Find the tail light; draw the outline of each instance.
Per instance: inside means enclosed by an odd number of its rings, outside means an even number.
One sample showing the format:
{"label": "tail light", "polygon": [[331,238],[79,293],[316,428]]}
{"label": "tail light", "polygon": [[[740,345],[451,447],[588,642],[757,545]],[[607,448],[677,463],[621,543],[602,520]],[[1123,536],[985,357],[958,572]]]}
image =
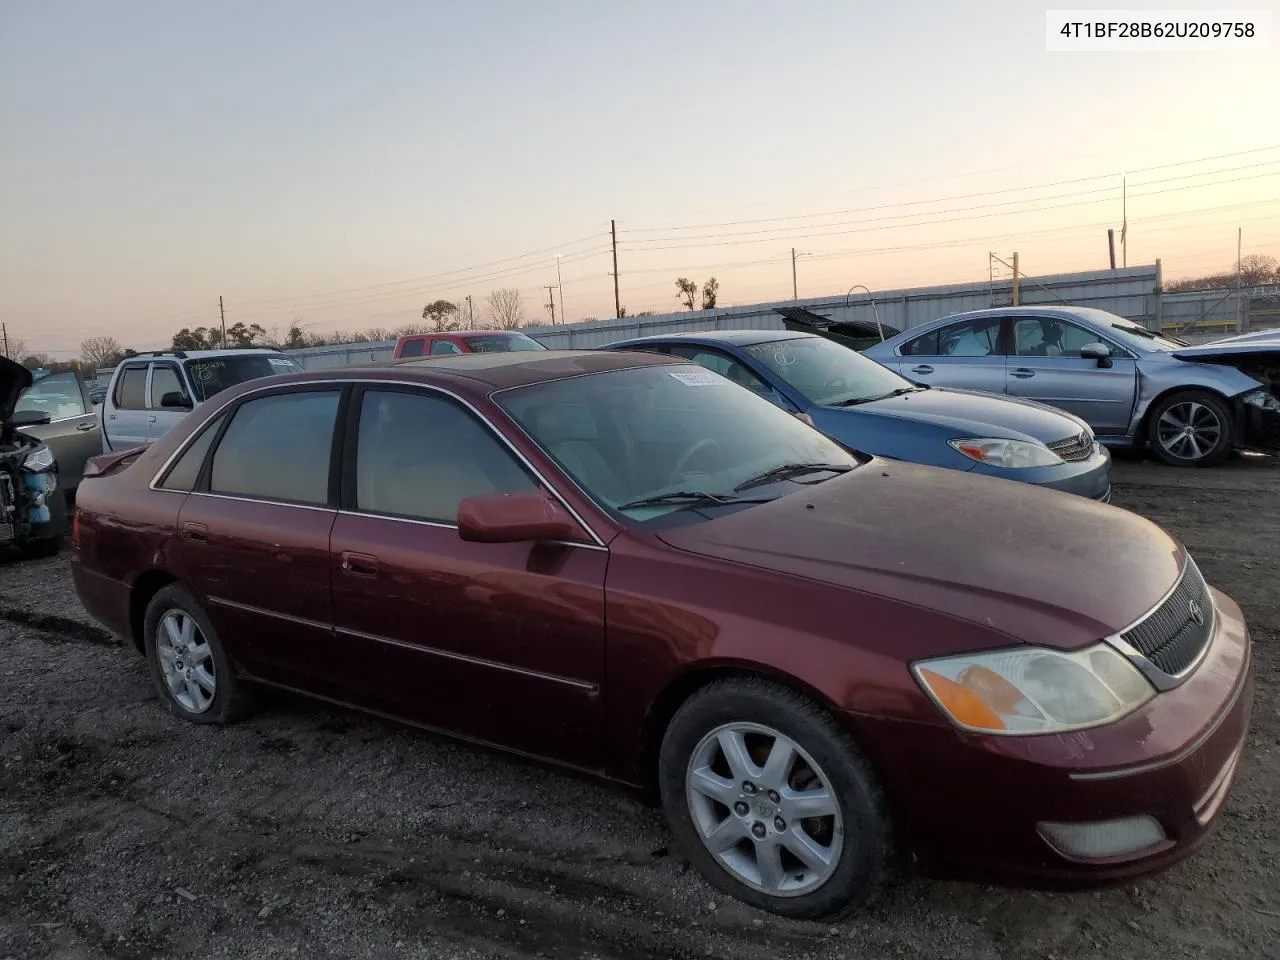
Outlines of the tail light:
{"label": "tail light", "polygon": [[80,545],[80,536],[79,511],[78,509],[73,513],[72,524],[72,549],[78,549]]}

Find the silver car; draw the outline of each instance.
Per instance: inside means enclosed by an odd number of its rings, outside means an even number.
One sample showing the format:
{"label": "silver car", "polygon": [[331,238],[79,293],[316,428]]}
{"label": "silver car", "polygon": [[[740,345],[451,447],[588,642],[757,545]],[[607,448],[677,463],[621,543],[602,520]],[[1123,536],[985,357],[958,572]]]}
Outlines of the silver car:
{"label": "silver car", "polygon": [[1038,401],[1076,414],[1092,427],[1099,441],[1111,447],[1147,445],[1164,462],[1180,466],[1208,466],[1221,462],[1236,447],[1280,451],[1280,330],[1230,338],[1195,347],[1150,331],[1134,322],[1100,309],[1067,307],[1009,307],[956,314],[915,327],[864,350],[863,354],[920,383],[979,390]]}

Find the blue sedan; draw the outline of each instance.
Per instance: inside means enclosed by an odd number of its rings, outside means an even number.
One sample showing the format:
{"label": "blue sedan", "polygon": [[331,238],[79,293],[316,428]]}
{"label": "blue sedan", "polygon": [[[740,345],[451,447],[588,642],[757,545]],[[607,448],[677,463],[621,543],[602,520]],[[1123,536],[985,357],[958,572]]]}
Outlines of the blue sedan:
{"label": "blue sedan", "polygon": [[650,351],[688,358],[763,396],[848,447],[877,456],[1026,482],[1105,501],[1110,499],[1111,457],[1082,419],[1038,403],[964,390],[933,388],[917,384],[845,347],[816,335],[787,331],[752,330],[645,337],[611,344],[601,349]]}

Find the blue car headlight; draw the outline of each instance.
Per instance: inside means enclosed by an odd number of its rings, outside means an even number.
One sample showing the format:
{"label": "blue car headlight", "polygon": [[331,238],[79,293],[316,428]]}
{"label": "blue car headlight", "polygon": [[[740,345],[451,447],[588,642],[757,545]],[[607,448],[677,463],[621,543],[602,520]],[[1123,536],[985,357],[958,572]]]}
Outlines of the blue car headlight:
{"label": "blue car headlight", "polygon": [[952,447],[965,456],[980,463],[1005,468],[1025,468],[1053,466],[1064,462],[1060,457],[1042,444],[1030,441],[995,438],[974,438],[970,439],[955,439],[948,441]]}

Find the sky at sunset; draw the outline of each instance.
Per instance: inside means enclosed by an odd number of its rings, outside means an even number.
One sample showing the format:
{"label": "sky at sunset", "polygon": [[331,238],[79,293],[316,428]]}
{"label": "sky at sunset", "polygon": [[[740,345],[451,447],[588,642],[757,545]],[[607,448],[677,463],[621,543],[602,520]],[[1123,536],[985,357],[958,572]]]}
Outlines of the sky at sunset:
{"label": "sky at sunset", "polygon": [[205,3],[6,0],[0,8],[0,317],[29,350],[70,359],[87,336],[110,335],[137,349],[165,346],[178,327],[214,324],[222,294],[229,322],[255,322],[280,336],[295,322],[314,332],[414,323],[426,301],[472,296],[478,307],[493,287],[519,287],[527,317],[540,319],[559,253],[569,321],[614,315],[608,224],[617,219],[622,302],[629,312],[677,309],[675,277],[719,278],[721,306],[791,297],[791,248],[796,247],[799,295],[841,294],[855,282],[879,289],[987,279],[987,251],[1014,252],[1030,275],[1106,267],[1106,227],[1121,227],[1121,170],[1128,176],[1129,265],[1163,261],[1166,279],[1233,268],[1239,226],[1245,252],[1280,256],[1280,39],[1268,51],[1195,53],[1046,53],[1044,5],[1014,3],[650,0],[646,2],[236,2]]}

